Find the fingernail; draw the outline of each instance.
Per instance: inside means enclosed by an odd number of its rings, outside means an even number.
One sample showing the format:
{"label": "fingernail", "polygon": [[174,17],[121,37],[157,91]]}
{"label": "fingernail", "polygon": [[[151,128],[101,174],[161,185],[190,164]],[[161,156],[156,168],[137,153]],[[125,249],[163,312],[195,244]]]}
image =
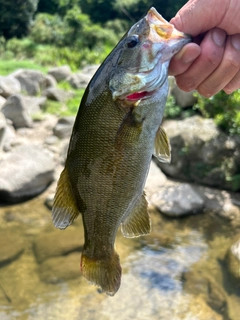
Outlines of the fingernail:
{"label": "fingernail", "polygon": [[232,35],[231,38],[231,42],[235,49],[240,51],[240,34],[234,34],[236,35]]}
{"label": "fingernail", "polygon": [[222,47],[224,45],[226,37],[226,34],[224,30],[216,28],[216,29],[213,30],[212,34],[212,38],[215,44],[219,46],[220,47]]}

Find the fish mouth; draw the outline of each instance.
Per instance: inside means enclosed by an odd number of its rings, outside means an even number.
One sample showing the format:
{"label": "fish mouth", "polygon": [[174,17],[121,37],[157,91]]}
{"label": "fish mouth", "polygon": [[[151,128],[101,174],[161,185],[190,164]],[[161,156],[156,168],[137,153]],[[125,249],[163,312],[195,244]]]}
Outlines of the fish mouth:
{"label": "fish mouth", "polygon": [[153,69],[143,72],[136,74],[132,74],[128,75],[131,77],[131,76],[135,79],[136,83],[142,83],[140,84],[142,85],[137,88],[135,86],[135,90],[126,92],[119,96],[117,92],[114,94],[116,94],[115,98],[122,100],[123,100],[128,103],[132,103],[138,101],[144,100],[152,97],[159,88],[161,88],[167,79],[168,75],[168,71],[156,58],[156,63]]}
{"label": "fish mouth", "polygon": [[149,39],[150,39],[154,42],[159,42],[159,36],[161,40],[161,41],[165,42],[164,41],[172,43],[173,42],[181,43],[180,45],[182,46],[182,42],[189,42],[191,39],[190,35],[189,35],[177,30],[174,26],[174,25],[170,23],[162,17],[154,7],[152,7],[148,12],[145,18],[153,32],[150,33]]}
{"label": "fish mouth", "polygon": [[184,45],[191,41],[190,37],[184,33],[176,30],[174,26],[167,21],[159,14],[155,8],[151,8],[143,19],[129,30],[127,36],[136,35],[134,34],[140,35],[140,45],[136,49],[137,54],[135,55],[136,59],[132,64],[127,66],[127,72],[122,72],[123,68],[119,74],[114,75],[110,82],[110,88],[112,92],[113,100],[120,100],[128,104],[138,105],[141,100],[151,98],[158,89],[164,85],[168,75],[168,66],[171,59]]}
{"label": "fish mouth", "polygon": [[156,90],[152,90],[154,91],[148,91],[136,92],[131,94],[125,97],[127,98],[124,99],[131,101],[136,101],[140,100],[145,99],[153,95]]}

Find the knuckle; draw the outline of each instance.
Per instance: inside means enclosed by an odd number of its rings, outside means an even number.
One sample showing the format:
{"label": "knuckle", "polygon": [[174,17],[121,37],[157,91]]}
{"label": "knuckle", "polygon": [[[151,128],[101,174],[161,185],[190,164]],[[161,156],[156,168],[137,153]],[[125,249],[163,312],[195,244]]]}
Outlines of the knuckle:
{"label": "knuckle", "polygon": [[188,92],[194,90],[196,87],[192,80],[192,79],[187,78],[183,76],[180,76],[176,77],[176,82],[179,88],[184,91]]}
{"label": "knuckle", "polygon": [[234,69],[239,69],[240,67],[240,57],[236,57],[236,55],[230,54],[228,55],[227,55],[225,59],[226,59],[226,62],[227,66],[228,66]]}

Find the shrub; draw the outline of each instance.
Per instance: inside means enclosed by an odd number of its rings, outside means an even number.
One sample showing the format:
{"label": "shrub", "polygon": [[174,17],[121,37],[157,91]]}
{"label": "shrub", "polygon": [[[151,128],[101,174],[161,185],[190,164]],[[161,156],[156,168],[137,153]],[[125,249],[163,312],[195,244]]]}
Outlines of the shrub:
{"label": "shrub", "polygon": [[199,94],[196,94],[198,101],[194,108],[200,111],[203,116],[207,118],[213,118],[218,126],[222,129],[229,134],[240,134],[240,90],[236,90],[236,91],[229,95],[222,91],[208,99],[204,97]]}

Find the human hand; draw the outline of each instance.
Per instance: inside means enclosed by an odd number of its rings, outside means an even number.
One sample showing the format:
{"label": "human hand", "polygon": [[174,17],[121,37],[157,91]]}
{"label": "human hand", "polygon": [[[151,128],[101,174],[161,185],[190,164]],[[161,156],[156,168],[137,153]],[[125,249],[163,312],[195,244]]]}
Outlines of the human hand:
{"label": "human hand", "polygon": [[191,43],[187,45],[172,59],[169,70],[170,74],[175,76],[178,86],[185,91],[189,91],[195,89],[201,94],[207,97],[211,96],[223,89],[226,93],[230,93],[240,87],[240,1],[236,0],[223,0],[220,7],[218,0],[190,0],[177,14],[170,22],[179,30],[193,35],[195,43]]}

